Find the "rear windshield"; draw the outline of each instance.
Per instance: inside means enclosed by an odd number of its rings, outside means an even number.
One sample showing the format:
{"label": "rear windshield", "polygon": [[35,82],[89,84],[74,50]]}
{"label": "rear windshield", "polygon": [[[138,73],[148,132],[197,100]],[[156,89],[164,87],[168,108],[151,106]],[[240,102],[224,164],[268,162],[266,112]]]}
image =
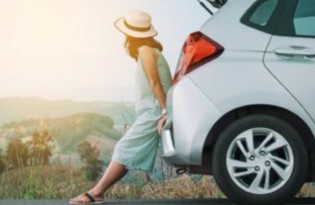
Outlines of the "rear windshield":
{"label": "rear windshield", "polygon": [[250,22],[257,25],[262,26],[268,25],[267,24],[271,17],[277,5],[278,0],[269,0],[260,4],[257,8],[252,14],[249,19]]}
{"label": "rear windshield", "polygon": [[268,33],[271,33],[275,26],[271,19],[276,19],[273,17],[276,12],[275,12],[279,3],[279,0],[258,0],[247,10],[241,19],[241,22],[245,24],[246,25],[259,30],[264,31]]}

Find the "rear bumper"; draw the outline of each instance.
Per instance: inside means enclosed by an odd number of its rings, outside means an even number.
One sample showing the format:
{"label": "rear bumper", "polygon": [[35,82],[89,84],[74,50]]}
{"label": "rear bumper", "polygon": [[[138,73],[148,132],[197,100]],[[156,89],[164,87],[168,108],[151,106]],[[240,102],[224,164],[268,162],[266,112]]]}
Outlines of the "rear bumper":
{"label": "rear bumper", "polygon": [[214,105],[198,88],[189,78],[185,77],[174,86],[171,89],[168,93],[167,100],[167,106],[168,120],[162,131],[162,136],[163,156],[166,161],[174,165],[195,165],[200,166],[202,163],[202,153],[205,141],[210,130],[213,124],[218,120],[221,115],[221,113]]}

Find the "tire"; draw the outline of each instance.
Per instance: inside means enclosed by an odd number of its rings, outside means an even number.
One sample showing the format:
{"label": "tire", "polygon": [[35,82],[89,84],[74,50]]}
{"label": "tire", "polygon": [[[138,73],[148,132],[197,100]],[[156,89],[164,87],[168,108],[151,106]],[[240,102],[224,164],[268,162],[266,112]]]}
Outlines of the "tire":
{"label": "tire", "polygon": [[307,150],[303,141],[300,135],[292,126],[281,119],[272,116],[260,114],[256,114],[241,118],[231,124],[220,134],[213,151],[213,171],[215,179],[218,185],[225,194],[229,198],[240,204],[249,205],[282,204],[297,193],[305,181],[308,169],[308,159]]}

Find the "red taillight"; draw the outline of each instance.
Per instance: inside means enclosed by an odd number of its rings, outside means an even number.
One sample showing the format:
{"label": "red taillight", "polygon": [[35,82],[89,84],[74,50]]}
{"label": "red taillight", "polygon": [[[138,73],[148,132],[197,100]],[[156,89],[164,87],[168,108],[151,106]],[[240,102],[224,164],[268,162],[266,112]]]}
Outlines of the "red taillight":
{"label": "red taillight", "polygon": [[173,85],[178,81],[185,75],[195,69],[199,66],[209,61],[214,59],[220,55],[224,50],[224,48],[216,42],[206,36],[200,32],[196,32],[189,35],[184,44],[182,51],[175,74],[173,81]]}

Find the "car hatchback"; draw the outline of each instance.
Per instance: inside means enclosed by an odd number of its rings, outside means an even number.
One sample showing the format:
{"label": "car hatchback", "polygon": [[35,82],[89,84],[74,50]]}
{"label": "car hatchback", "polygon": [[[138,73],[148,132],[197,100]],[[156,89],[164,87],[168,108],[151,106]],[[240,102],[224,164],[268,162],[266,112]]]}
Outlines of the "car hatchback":
{"label": "car hatchback", "polygon": [[162,140],[165,160],[185,171],[193,173],[212,174],[222,191],[230,198],[241,204],[278,204],[284,202],[295,194],[305,182],[315,181],[315,31],[315,4],[313,0],[209,0],[204,2],[203,7],[208,2],[219,9],[198,31],[191,34],[185,41],[174,78],[174,83],[167,96],[167,110],[168,120],[162,132]]}

